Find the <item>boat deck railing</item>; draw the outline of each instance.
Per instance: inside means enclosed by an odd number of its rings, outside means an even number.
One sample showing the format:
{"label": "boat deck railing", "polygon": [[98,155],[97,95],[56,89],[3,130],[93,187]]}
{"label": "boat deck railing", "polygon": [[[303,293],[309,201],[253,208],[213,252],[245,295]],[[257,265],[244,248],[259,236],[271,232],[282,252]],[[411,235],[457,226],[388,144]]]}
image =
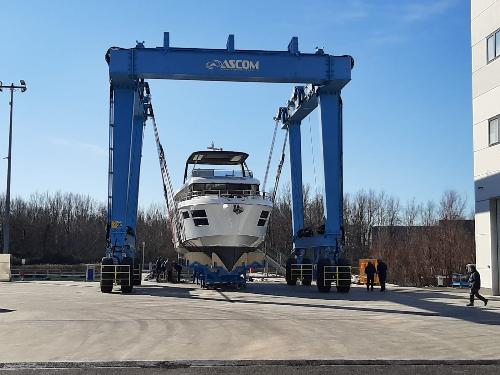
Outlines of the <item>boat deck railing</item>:
{"label": "boat deck railing", "polygon": [[261,198],[265,200],[271,201],[271,193],[269,193],[251,190],[204,190],[200,191],[194,191],[179,195],[175,197],[176,201],[180,202],[192,199],[198,197],[209,196],[211,197],[216,196],[220,198],[245,198],[250,197]]}

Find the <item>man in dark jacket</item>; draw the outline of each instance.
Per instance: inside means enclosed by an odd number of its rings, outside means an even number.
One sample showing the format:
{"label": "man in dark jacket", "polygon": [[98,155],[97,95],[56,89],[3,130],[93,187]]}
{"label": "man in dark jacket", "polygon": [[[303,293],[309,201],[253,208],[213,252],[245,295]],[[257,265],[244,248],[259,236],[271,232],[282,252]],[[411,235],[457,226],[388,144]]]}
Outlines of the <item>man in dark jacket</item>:
{"label": "man in dark jacket", "polygon": [[377,267],[377,271],[379,279],[380,284],[381,286],[381,290],[379,291],[384,292],[385,290],[386,281],[387,275],[387,266],[380,258],[378,261]]}
{"label": "man in dark jacket", "polygon": [[157,258],[156,262],[155,273],[156,281],[159,282],[160,275],[161,271],[162,263],[163,261],[161,256]]}
{"label": "man in dark jacket", "polygon": [[176,272],[177,279],[177,283],[179,283],[181,282],[181,278],[182,266],[179,262],[174,262],[174,268]]}
{"label": "man in dark jacket", "polygon": [[164,263],[164,271],[166,272],[167,276],[167,282],[173,282],[173,264],[168,258]]}
{"label": "man in dark jacket", "polygon": [[375,266],[369,261],[366,266],[365,268],[365,272],[367,279],[367,291],[370,291],[370,287],[372,292],[373,291],[374,283],[374,279],[376,271]]}
{"label": "man in dark jacket", "polygon": [[482,301],[486,307],[488,300],[479,294],[479,291],[481,286],[480,275],[475,266],[476,265],[468,265],[469,274],[470,292],[470,302],[465,306],[474,306],[474,297],[476,297]]}

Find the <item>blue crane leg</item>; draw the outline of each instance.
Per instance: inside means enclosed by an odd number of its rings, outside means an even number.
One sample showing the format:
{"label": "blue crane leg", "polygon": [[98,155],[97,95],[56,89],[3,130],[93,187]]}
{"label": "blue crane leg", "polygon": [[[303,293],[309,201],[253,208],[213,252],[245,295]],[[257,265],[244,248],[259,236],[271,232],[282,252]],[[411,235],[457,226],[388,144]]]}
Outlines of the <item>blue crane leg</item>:
{"label": "blue crane leg", "polygon": [[108,256],[113,256],[121,260],[124,252],[126,256],[131,256],[128,246],[130,241],[127,238],[127,227],[130,223],[127,221],[128,201],[130,190],[130,178],[132,135],[134,112],[136,107],[137,93],[135,85],[114,88],[114,116],[113,139],[113,156],[112,197],[111,214],[110,243],[111,247],[107,252]]}
{"label": "blue crane leg", "polygon": [[130,160],[130,174],[127,203],[127,213],[126,222],[128,227],[132,229],[131,233],[134,234],[128,236],[130,247],[135,250],[136,246],[135,239],[136,239],[135,232],[136,234],[138,203],[139,186],[141,159],[143,138],[143,134],[145,119],[143,105],[139,99],[139,95],[136,94],[135,101],[132,130]]}
{"label": "blue crane leg", "polygon": [[292,208],[292,219],[293,237],[296,238],[298,231],[303,228],[304,224],[303,188],[302,185],[302,170],[301,147],[301,135],[300,122],[291,122],[288,127],[289,135],[290,162],[291,180]]}
{"label": "blue crane leg", "polygon": [[324,162],[324,197],[323,197],[325,221],[325,233],[326,237],[333,236],[340,240],[342,235],[343,215],[343,193],[342,160],[342,139],[341,106],[340,93],[336,91],[328,92],[320,92],[319,100],[321,121],[321,134],[322,154]]}

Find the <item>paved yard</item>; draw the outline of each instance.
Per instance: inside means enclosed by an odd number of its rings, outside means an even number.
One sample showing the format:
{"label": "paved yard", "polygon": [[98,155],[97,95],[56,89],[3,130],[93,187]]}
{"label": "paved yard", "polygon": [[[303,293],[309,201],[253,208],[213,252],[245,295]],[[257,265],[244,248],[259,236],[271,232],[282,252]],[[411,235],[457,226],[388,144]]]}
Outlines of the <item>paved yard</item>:
{"label": "paved yard", "polygon": [[391,288],[387,293],[367,293],[363,287],[356,287],[348,294],[318,294],[315,287],[289,287],[281,283],[254,282],[244,291],[203,290],[190,284],[157,286],[153,283],[138,287],[132,295],[123,295],[117,291],[111,295],[101,294],[97,283],[47,282],[0,283],[0,335],[1,339],[0,362],[95,361],[238,360],[270,359],[289,360],[299,359],[340,360],[386,359],[397,360],[500,359],[500,298],[492,297],[486,309],[480,302],[475,308],[465,308],[468,296],[462,291],[443,289]]}

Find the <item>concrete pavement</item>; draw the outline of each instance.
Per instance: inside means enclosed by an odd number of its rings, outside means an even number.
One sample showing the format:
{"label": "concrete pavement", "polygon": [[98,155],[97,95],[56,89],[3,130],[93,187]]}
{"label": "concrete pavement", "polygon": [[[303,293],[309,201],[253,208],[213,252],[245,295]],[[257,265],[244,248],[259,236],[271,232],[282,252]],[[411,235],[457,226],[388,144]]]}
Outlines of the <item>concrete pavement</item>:
{"label": "concrete pavement", "polygon": [[386,293],[367,293],[363,287],[355,287],[350,294],[318,294],[315,287],[289,287],[282,283],[251,282],[245,291],[227,291],[203,290],[190,284],[174,285],[148,283],[136,289],[134,294],[126,295],[116,292],[110,295],[101,294],[97,283],[71,282],[17,282],[0,284],[0,333],[1,339],[0,362],[95,361],[236,360],[300,360],[304,359],[333,360],[451,360],[500,359],[500,349],[497,339],[500,335],[500,299],[493,297],[487,307],[466,308],[467,296],[463,291],[408,288],[393,288]]}
{"label": "concrete pavement", "polygon": [[266,362],[258,361],[250,362],[230,361],[221,363],[207,362],[202,363],[194,361],[189,363],[172,363],[130,362],[108,363],[53,363],[49,366],[39,365],[35,367],[31,364],[19,365],[9,365],[0,369],[0,373],[19,375],[36,375],[41,374],[56,375],[67,374],[71,375],[84,374],[107,375],[154,375],[161,374],[184,375],[224,375],[228,374],[253,375],[311,374],[316,375],[330,374],[343,375],[418,375],[495,375],[499,373],[500,366],[499,362],[479,363],[441,362],[426,363],[398,362],[390,364],[367,362],[344,363],[332,361],[274,361]]}

